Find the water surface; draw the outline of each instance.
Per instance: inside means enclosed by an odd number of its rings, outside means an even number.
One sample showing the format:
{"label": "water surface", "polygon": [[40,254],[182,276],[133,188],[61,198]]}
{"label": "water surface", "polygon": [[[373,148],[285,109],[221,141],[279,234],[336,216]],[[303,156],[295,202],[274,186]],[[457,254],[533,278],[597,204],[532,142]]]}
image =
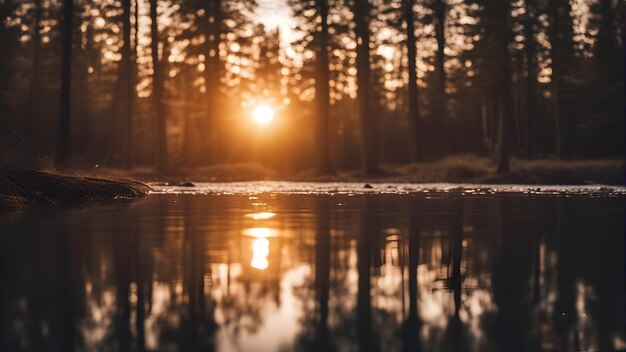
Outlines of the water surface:
{"label": "water surface", "polygon": [[67,209],[38,209],[0,216],[1,351],[30,350],[298,351],[413,351],[614,350],[626,348],[624,293],[624,196],[602,188],[592,192],[495,190],[464,190],[454,187],[386,192],[342,191],[331,186],[326,191],[268,193],[221,191],[195,192],[166,187],[140,200]]}

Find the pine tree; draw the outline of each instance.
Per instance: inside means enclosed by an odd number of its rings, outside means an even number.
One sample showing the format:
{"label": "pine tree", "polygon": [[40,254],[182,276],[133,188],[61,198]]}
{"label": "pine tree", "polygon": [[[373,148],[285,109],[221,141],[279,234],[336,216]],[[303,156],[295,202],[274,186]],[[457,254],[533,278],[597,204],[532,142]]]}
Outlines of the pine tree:
{"label": "pine tree", "polygon": [[69,160],[70,154],[70,136],[71,102],[72,63],[72,48],[73,42],[72,38],[73,30],[74,4],[73,0],[64,0],[63,4],[62,55],[61,84],[59,131],[57,149],[57,162],[59,166],[66,166]]}
{"label": "pine tree", "polygon": [[316,52],[317,63],[316,70],[316,100],[318,119],[317,130],[318,158],[318,166],[320,174],[328,174],[333,172],[330,156],[330,139],[329,135],[330,131],[330,94],[329,47],[329,28],[328,17],[329,11],[328,4],[328,0],[316,0],[316,6],[320,20],[320,24],[318,34],[318,44]]}
{"label": "pine tree", "polygon": [[538,69],[537,65],[536,20],[538,13],[535,0],[525,0],[524,5],[523,31],[524,39],[524,49],[526,80],[526,108],[525,112],[526,128],[526,132],[525,149],[526,157],[532,159],[535,154],[536,123],[537,105],[537,77]]}
{"label": "pine tree", "polygon": [[32,54],[32,68],[31,79],[29,84],[29,88],[27,104],[27,123],[28,137],[32,144],[35,140],[35,126],[37,122],[35,114],[36,101],[40,76],[41,64],[41,24],[43,12],[43,7],[42,0],[34,0],[33,3],[34,7],[33,11],[32,36],[32,43],[33,47]]}
{"label": "pine tree", "polygon": [[417,64],[417,51],[416,46],[414,8],[415,0],[403,0],[404,21],[406,24],[406,35],[408,75],[408,115],[410,123],[412,127],[412,136],[411,161],[416,162],[420,160],[422,156],[421,145],[421,122],[418,95],[417,74],[416,66]]}
{"label": "pine tree", "polygon": [[568,85],[567,78],[571,73],[573,66],[574,54],[573,31],[571,12],[571,6],[568,0],[550,0],[548,6],[548,14],[550,23],[551,61],[552,75],[551,73],[552,95],[555,136],[554,140],[555,146],[555,151],[557,158],[569,157],[571,150],[571,141],[574,124],[569,96],[571,89]]}
{"label": "pine tree", "polygon": [[355,30],[357,44],[356,49],[357,84],[358,94],[357,98],[358,102],[358,112],[361,125],[361,132],[362,172],[365,174],[376,174],[380,172],[379,165],[379,137],[378,133],[379,127],[379,117],[372,111],[373,109],[371,102],[372,97],[371,84],[370,48],[371,36],[371,31],[370,26],[372,6],[369,0],[354,0],[351,7],[353,13]]}
{"label": "pine tree", "polygon": [[496,159],[497,173],[509,172],[509,160],[511,129],[511,121],[513,117],[511,90],[511,75],[509,45],[511,41],[511,29],[509,22],[511,11],[511,4],[509,0],[493,2],[486,0],[479,2],[481,8],[480,25],[482,29],[483,38],[480,44],[481,60],[477,63],[483,76],[485,98],[488,107],[492,108],[495,125],[493,131],[495,133],[494,144]]}
{"label": "pine tree", "polygon": [[155,130],[155,157],[156,165],[159,171],[164,172],[168,169],[167,125],[163,109],[163,71],[161,67],[161,59],[159,53],[160,36],[158,18],[158,0],[150,0],[151,37],[151,51],[153,75],[152,76],[153,81],[152,86],[152,103],[154,116]]}
{"label": "pine tree", "polygon": [[447,95],[446,91],[447,79],[445,64],[446,64],[446,56],[445,52],[446,44],[446,21],[448,13],[448,5],[447,0],[431,0],[429,7],[431,8],[435,31],[435,36],[437,43],[437,48],[435,58],[435,67],[437,74],[437,83],[435,98],[434,111],[439,122],[439,125],[442,130],[442,150],[446,153],[450,148],[449,136],[451,127],[449,122],[448,103]]}
{"label": "pine tree", "polygon": [[131,0],[122,0],[123,13],[122,18],[123,36],[122,57],[120,65],[118,78],[121,82],[122,90],[123,94],[121,99],[124,103],[122,107],[122,119],[123,123],[122,136],[123,163],[124,167],[129,168],[132,162],[133,110],[134,94],[134,83],[133,74],[134,70],[131,37],[131,21],[132,11]]}

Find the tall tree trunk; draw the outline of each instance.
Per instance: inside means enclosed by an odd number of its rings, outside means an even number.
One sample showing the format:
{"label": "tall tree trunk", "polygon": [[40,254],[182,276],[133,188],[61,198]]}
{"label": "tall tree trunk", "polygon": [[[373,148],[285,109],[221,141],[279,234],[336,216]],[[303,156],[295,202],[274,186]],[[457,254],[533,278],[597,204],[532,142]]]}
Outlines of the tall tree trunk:
{"label": "tall tree trunk", "polygon": [[407,38],[407,46],[408,72],[409,76],[408,81],[408,111],[412,134],[411,162],[416,162],[420,160],[422,156],[421,145],[421,120],[420,116],[416,66],[417,56],[414,17],[414,12],[413,8],[416,0],[404,0],[404,18],[407,30],[406,34]]}
{"label": "tall tree trunk", "polygon": [[[140,8],[139,6],[140,0],[134,0],[134,9],[133,13],[134,17],[134,37],[133,48],[134,54],[133,52],[135,63],[135,65],[138,56],[139,38],[139,30],[140,12]],[[135,68],[136,70],[136,65]]]}
{"label": "tall tree trunk", "polygon": [[508,22],[510,11],[510,2],[508,0],[494,3],[496,16],[495,36],[496,76],[497,81],[496,85],[499,108],[498,139],[497,150],[497,172],[502,173],[510,171],[509,159],[511,130],[511,119],[513,115],[511,96],[511,77],[510,60],[508,48],[510,37]]}
{"label": "tall tree trunk", "polygon": [[[134,0],[134,9],[133,14],[134,18],[133,45],[132,52],[133,74],[133,88],[135,88],[139,80],[138,73],[139,75],[139,68],[138,70],[137,60],[139,56],[139,35],[140,9],[139,4],[141,0]],[[133,92],[133,96],[136,96],[135,92]]]}
{"label": "tall tree trunk", "polygon": [[598,33],[594,53],[598,65],[603,65],[602,70],[603,78],[609,82],[613,80],[615,72],[611,64],[611,60],[612,56],[616,55],[616,50],[619,46],[618,36],[615,35],[618,31],[615,25],[615,19],[621,20],[624,23],[620,13],[621,8],[614,8],[611,0],[600,0],[598,4],[598,14],[600,18],[598,26]]}
{"label": "tall tree trunk", "polygon": [[192,83],[190,68],[184,66],[182,78],[183,92],[183,156],[184,164],[188,166],[190,165],[192,156],[192,132],[190,110],[190,104],[192,91],[191,87]]}
{"label": "tall tree trunk", "polygon": [[318,155],[318,166],[320,174],[329,174],[333,172],[333,169],[330,157],[330,140],[329,136],[330,130],[330,92],[329,83],[330,79],[329,64],[329,60],[328,5],[328,0],[316,0],[321,21],[321,27],[319,33],[319,44],[317,52],[317,73],[315,78],[316,86],[316,94],[315,94],[318,116],[317,133]]}
{"label": "tall tree trunk", "polygon": [[535,152],[535,118],[536,110],[537,78],[536,40],[535,37],[535,24],[534,20],[535,12],[535,4],[534,0],[526,0],[525,5],[526,15],[524,23],[525,51],[526,75],[526,139],[525,152],[527,159],[533,159]]}
{"label": "tall tree trunk", "polygon": [[218,149],[217,140],[220,132],[219,127],[217,103],[218,99],[220,80],[220,62],[219,47],[221,39],[222,17],[222,0],[216,0],[208,3],[206,13],[207,18],[205,38],[205,64],[204,73],[206,94],[205,101],[206,125],[204,129],[208,134],[204,139],[205,143],[208,143],[207,148],[208,163],[215,163],[218,158]]}
{"label": "tall tree trunk", "polygon": [[28,138],[31,144],[37,139],[34,132],[36,123],[35,118],[35,103],[37,92],[37,88],[39,84],[40,62],[41,34],[42,0],[34,0],[34,5],[33,38],[32,36],[33,46],[33,57],[31,78],[29,88],[27,105],[27,122],[28,124],[27,128]]}
{"label": "tall tree trunk", "polygon": [[122,4],[123,8],[123,39],[121,67],[120,71],[121,75],[117,79],[122,81],[123,96],[122,100],[126,103],[122,105],[122,114],[124,126],[123,131],[123,163],[124,167],[129,168],[132,163],[132,142],[133,126],[132,122],[133,112],[134,90],[133,88],[134,80],[132,76],[134,71],[132,63],[133,57],[131,43],[131,0],[123,0]]}
{"label": "tall tree trunk", "polygon": [[503,82],[499,85],[504,91],[499,96],[498,134],[497,151],[497,173],[504,173],[510,171],[509,159],[510,145],[510,138],[511,134],[510,127],[510,119],[512,115],[510,99],[510,86]]}
{"label": "tall tree trunk", "polygon": [[[133,117],[138,115],[138,104],[136,88],[139,81],[139,69],[137,61],[139,56],[139,37],[140,7],[139,5],[141,0],[134,0],[134,9],[133,13],[134,19],[134,26],[132,56],[132,111]],[[137,155],[135,151],[134,139],[131,134],[130,143],[131,147],[130,156],[131,165],[136,162]]]}
{"label": "tall tree trunk", "polygon": [[439,115],[438,118],[443,129],[442,138],[442,148],[441,152],[445,154],[450,150],[450,139],[449,137],[451,133],[448,119],[448,115],[446,87],[447,78],[445,68],[445,49],[446,43],[445,32],[447,8],[446,0],[436,0],[434,6],[435,24],[435,34],[437,42],[436,61],[437,79],[438,77],[437,88],[437,105],[436,110]]}
{"label": "tall tree trunk", "polygon": [[[88,54],[87,50],[92,49],[87,45],[83,48],[82,43],[88,40],[87,36],[89,33],[89,21],[85,21],[87,26],[84,31],[81,29],[83,21],[74,26],[73,40],[74,56],[73,68],[72,103],[71,109],[74,119],[74,129],[81,131],[79,137],[74,144],[78,144],[85,145],[91,136],[89,133],[89,99],[91,97],[88,84],[89,78],[87,58]],[[73,11],[77,14],[82,14],[85,10],[85,3],[77,3]],[[89,157],[84,150],[80,158]],[[81,16],[78,21],[82,21]]]}
{"label": "tall tree trunk", "polygon": [[370,88],[371,86],[370,47],[370,28],[369,28],[371,5],[368,0],[354,0],[353,10],[355,25],[355,29],[357,41],[356,54],[358,100],[359,114],[361,125],[361,136],[362,144],[361,148],[362,156],[362,170],[364,174],[375,174],[381,172],[378,165],[379,153],[379,138],[378,133],[379,125],[378,116],[372,110],[371,99],[372,97]]}
{"label": "tall tree trunk", "polygon": [[550,0],[548,7],[548,13],[550,25],[551,59],[551,65],[552,73],[551,77],[552,85],[552,98],[554,119],[555,135],[555,152],[558,159],[568,157],[570,152],[570,139],[573,127],[572,118],[565,95],[566,88],[564,78],[569,73],[573,58],[573,34],[571,14],[571,6],[568,0]]}
{"label": "tall tree trunk", "polygon": [[155,140],[156,144],[156,164],[158,169],[162,172],[166,171],[168,167],[168,155],[167,140],[166,121],[163,113],[162,92],[163,88],[162,73],[159,55],[159,41],[157,0],[150,0],[151,36],[151,44],[153,71],[153,87],[152,100],[155,118],[156,136]]}
{"label": "tall tree trunk", "polygon": [[562,125],[561,106],[560,102],[561,92],[561,69],[559,39],[559,29],[560,25],[559,20],[559,5],[557,0],[553,0],[549,2],[550,33],[550,36],[552,49],[551,50],[551,67],[552,71],[551,76],[552,94],[555,135],[554,144],[555,142],[555,152],[558,159],[563,157]]}
{"label": "tall tree trunk", "polygon": [[72,65],[72,45],[73,23],[74,5],[73,0],[65,0],[63,1],[62,54],[61,89],[60,100],[60,111],[59,128],[57,150],[57,164],[61,166],[66,166],[70,155],[70,126],[71,104],[71,87]]}

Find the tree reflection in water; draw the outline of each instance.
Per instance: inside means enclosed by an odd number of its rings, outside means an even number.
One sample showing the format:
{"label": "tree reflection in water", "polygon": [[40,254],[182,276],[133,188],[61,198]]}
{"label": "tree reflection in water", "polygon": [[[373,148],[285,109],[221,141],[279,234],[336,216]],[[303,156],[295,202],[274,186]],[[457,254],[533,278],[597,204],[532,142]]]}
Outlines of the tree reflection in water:
{"label": "tree reflection in water", "polygon": [[623,198],[609,198],[502,195],[467,195],[458,190],[440,194],[331,196],[292,195],[226,196],[154,196],[132,203],[63,210],[38,210],[2,216],[0,222],[2,297],[0,350],[109,350],[132,351],[156,350],[251,351],[388,351],[579,350],[611,350],[626,347],[624,333]]}

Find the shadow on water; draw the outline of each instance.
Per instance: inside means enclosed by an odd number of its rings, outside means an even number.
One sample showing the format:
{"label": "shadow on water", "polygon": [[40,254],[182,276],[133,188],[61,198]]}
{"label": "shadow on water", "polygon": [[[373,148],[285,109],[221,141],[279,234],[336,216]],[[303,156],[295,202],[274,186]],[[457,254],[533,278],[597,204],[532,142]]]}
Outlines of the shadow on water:
{"label": "shadow on water", "polygon": [[131,203],[66,210],[36,210],[0,216],[0,319],[1,327],[0,350],[108,350],[131,351],[173,350],[190,351],[391,351],[614,350],[626,348],[624,313],[624,217],[623,198],[609,198],[506,195],[467,195],[455,190],[444,193],[429,193],[414,195],[342,195],[328,196],[294,195],[223,196],[157,195]]}

